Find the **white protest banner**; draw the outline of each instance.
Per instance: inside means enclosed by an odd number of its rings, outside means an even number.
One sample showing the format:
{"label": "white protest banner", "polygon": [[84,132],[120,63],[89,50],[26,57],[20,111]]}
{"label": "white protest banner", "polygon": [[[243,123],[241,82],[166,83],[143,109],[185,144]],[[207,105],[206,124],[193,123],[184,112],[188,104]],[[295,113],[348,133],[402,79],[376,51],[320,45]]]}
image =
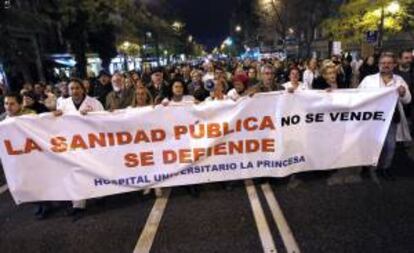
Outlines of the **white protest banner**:
{"label": "white protest banner", "polygon": [[198,105],[172,106],[163,106],[129,109],[112,113],[106,112],[93,113],[83,116],[76,113],[55,117],[51,114],[31,115],[8,119],[0,123],[0,153],[10,191],[17,203],[46,200],[79,200],[132,191],[150,187],[163,187],[262,177],[283,177],[297,172],[376,164],[391,121],[398,95],[395,89],[375,90],[338,90],[331,93],[323,91],[303,91],[292,94],[281,92],[256,95],[252,98],[248,97],[236,102],[230,100],[209,102]]}

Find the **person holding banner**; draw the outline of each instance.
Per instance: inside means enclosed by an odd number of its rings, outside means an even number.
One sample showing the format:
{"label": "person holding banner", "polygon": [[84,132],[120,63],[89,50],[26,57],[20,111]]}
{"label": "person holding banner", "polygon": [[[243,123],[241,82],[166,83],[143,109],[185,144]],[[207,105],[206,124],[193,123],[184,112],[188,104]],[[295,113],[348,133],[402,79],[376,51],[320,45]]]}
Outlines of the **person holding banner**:
{"label": "person holding banner", "polygon": [[374,89],[393,88],[397,88],[399,96],[399,101],[397,104],[383,148],[377,166],[371,170],[371,175],[373,175],[373,171],[375,171],[386,180],[394,180],[393,176],[390,172],[395,151],[397,141],[410,141],[412,140],[403,107],[403,104],[410,104],[412,97],[407,84],[401,76],[393,74],[394,69],[396,66],[396,59],[393,53],[386,52],[381,55],[379,61],[379,74],[370,75],[364,78],[359,87],[361,89]]}
{"label": "person holding banner", "polygon": [[[23,98],[20,94],[16,93],[7,93],[5,96],[5,101],[4,105],[5,113],[1,115],[0,116],[0,121],[4,120],[10,117],[17,117],[23,115],[32,114],[36,114],[36,111],[24,107],[23,102]],[[50,208],[50,204],[47,202],[38,202],[37,204],[36,202],[35,217],[39,220],[44,219],[49,213]],[[0,169],[2,167],[0,163]]]}
{"label": "person holding banner", "polygon": [[113,90],[107,95],[106,100],[105,109],[111,111],[121,109],[123,109],[127,107],[131,104],[134,94],[133,93],[133,88],[127,88],[126,85],[126,81],[124,76],[120,73],[115,73],[112,77],[112,84]]}
{"label": "person holding banner", "polygon": [[[57,109],[54,113],[55,116],[60,116],[66,113],[70,112],[79,111],[82,115],[86,115],[89,112],[98,111],[102,111],[104,110],[103,106],[97,99],[87,96],[85,86],[84,88],[83,83],[80,79],[72,78],[69,83],[69,93],[70,97],[62,101],[59,105]],[[79,201],[72,201],[72,207],[68,213],[69,216],[73,216],[75,220],[79,219],[83,216],[86,206],[86,200],[81,200]]]}
{"label": "person holding banner", "polygon": [[213,89],[210,92],[210,96],[206,99],[204,100],[206,101],[223,100],[228,99],[228,97],[225,93],[225,89],[226,85],[225,80],[224,81],[221,77],[220,79],[216,79],[213,81],[214,85]]}
{"label": "person holding banner", "polygon": [[330,91],[334,89],[343,88],[344,88],[344,84],[342,83],[338,77],[338,67],[336,64],[329,60],[328,60],[323,63],[323,65],[321,69],[321,76],[320,76],[314,80],[312,87],[317,90],[325,90]]}
{"label": "person holding banner", "polygon": [[35,111],[24,107],[23,104],[23,97],[19,94],[10,92],[5,94],[4,99],[4,108],[5,112],[4,113],[0,115],[0,121],[4,120],[7,118],[11,117],[15,117],[28,114],[36,114],[36,112]]}
{"label": "person holding banner", "polygon": [[289,80],[290,81],[283,84],[282,85],[283,88],[290,93],[294,93],[297,90],[305,90],[309,88],[301,82],[300,81],[300,71],[298,68],[294,67],[295,68],[291,68],[288,73]]}
{"label": "person holding banner", "polygon": [[194,103],[194,97],[190,95],[188,95],[187,90],[187,85],[180,79],[174,79],[168,87],[169,88],[168,92],[167,97],[162,100],[162,104],[165,106],[169,105],[178,105],[188,103]]}
{"label": "person holding banner", "polygon": [[244,74],[238,74],[240,75],[236,75],[233,80],[233,86],[234,88],[230,90],[227,94],[228,97],[235,101],[236,101],[243,96],[244,96],[248,87],[248,83],[249,81],[248,77]]}
{"label": "person holding banner", "polygon": [[[195,100],[193,96],[189,95],[187,95],[187,85],[180,79],[174,79],[169,86],[170,88],[168,94],[168,96],[162,101],[162,105],[167,106],[174,105],[172,106],[177,105],[194,104]],[[199,190],[197,186],[195,185],[186,186],[187,189],[190,194],[194,197],[198,197],[199,195]],[[161,189],[157,188],[156,187],[155,192],[157,197],[161,196]]]}
{"label": "person holding banner", "polygon": [[149,106],[153,105],[153,99],[148,89],[144,87],[137,87],[135,90],[135,95],[133,99],[132,98],[131,108],[135,108]]}
{"label": "person holding banner", "polygon": [[283,89],[276,83],[275,76],[275,70],[273,66],[269,64],[264,66],[261,69],[261,81],[257,84],[249,89],[249,94],[259,93],[266,92],[279,91]]}
{"label": "person holding banner", "polygon": [[[298,90],[306,90],[309,88],[304,83],[300,82],[300,71],[298,68],[294,67],[289,69],[288,75],[289,81],[281,85],[288,93],[293,93]],[[291,175],[289,180],[288,187],[289,189],[293,189],[295,188],[302,183],[302,182],[301,178],[300,180],[297,175],[293,174],[294,175]]]}

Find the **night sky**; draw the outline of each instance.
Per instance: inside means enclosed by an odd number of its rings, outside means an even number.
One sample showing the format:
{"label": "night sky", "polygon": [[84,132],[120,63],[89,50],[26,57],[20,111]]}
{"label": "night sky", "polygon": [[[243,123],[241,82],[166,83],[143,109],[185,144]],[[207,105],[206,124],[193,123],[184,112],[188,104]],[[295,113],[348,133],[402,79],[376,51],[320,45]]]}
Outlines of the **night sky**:
{"label": "night sky", "polygon": [[174,11],[181,17],[183,22],[186,23],[186,30],[195,37],[196,41],[206,46],[211,49],[218,45],[228,36],[229,30],[229,23],[232,12],[238,0],[171,0],[174,7]]}

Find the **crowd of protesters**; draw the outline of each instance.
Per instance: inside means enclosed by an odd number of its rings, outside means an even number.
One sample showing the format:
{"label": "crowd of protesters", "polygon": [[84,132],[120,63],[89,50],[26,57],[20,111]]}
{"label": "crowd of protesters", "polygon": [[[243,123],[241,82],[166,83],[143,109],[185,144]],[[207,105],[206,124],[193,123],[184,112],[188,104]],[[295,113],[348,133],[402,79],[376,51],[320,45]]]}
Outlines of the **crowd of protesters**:
{"label": "crowd of protesters", "polygon": [[[78,111],[85,115],[89,112],[105,110],[110,111],[148,106],[168,106],[174,104],[208,103],[213,100],[238,99],[244,96],[252,97],[257,93],[279,91],[292,92],[310,89],[332,91],[336,89],[397,87],[400,97],[384,147],[375,173],[387,180],[393,180],[390,170],[397,140],[410,140],[409,126],[414,122],[411,103],[411,94],[414,87],[413,54],[411,50],[404,50],[397,56],[391,53],[385,53],[377,57],[369,57],[363,61],[343,56],[334,56],[330,59],[310,59],[306,61],[281,61],[277,59],[249,60],[228,59],[224,61],[207,60],[197,65],[183,64],[152,68],[144,68],[141,73],[134,71],[109,73],[101,70],[97,78],[85,79],[69,78],[54,85],[25,83],[19,92],[7,92],[4,86],[0,86],[1,119],[27,114],[36,114],[51,112],[57,117],[71,111]],[[85,201],[78,201],[73,203],[70,215],[76,214],[85,209]],[[36,215],[41,219],[47,215],[47,205],[39,205]],[[198,197],[198,188],[192,186],[188,188],[191,194]],[[402,125],[403,131],[397,134],[397,125]]]}

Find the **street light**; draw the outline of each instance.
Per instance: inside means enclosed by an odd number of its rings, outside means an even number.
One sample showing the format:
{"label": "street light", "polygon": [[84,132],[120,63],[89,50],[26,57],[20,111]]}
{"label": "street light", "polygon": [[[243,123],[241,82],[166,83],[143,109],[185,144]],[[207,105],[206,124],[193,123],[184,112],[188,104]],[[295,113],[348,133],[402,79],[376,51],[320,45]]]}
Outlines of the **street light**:
{"label": "street light", "polygon": [[11,7],[11,0],[5,0],[4,3],[4,9],[10,9]]}
{"label": "street light", "polygon": [[190,44],[193,40],[193,36],[190,35],[188,38],[188,42],[190,42]]}
{"label": "street light", "polygon": [[224,41],[224,44],[227,46],[231,46],[233,44],[233,40],[229,37]]}
{"label": "street light", "polygon": [[385,18],[386,14],[390,14],[393,15],[399,12],[401,8],[400,9],[400,5],[398,2],[394,1],[395,2],[391,2],[386,8],[383,3],[380,10],[375,11],[380,11],[380,22],[378,31],[378,42],[377,46],[379,49],[382,48],[383,39],[385,22]]}
{"label": "street light", "polygon": [[149,38],[153,37],[152,36],[152,33],[150,32],[146,32],[146,36]]}
{"label": "street light", "polygon": [[400,11],[400,4],[397,2],[393,2],[389,4],[387,8],[386,8],[389,13],[394,14],[395,14]]}
{"label": "street light", "polygon": [[123,47],[127,49],[130,45],[130,42],[129,41],[125,41],[123,44]]}
{"label": "street light", "polygon": [[235,29],[235,31],[239,33],[240,32],[242,31],[242,27],[239,25],[237,25]]}
{"label": "street light", "polygon": [[182,22],[176,21],[172,24],[173,29],[178,32],[180,32],[184,26],[184,24]]}

